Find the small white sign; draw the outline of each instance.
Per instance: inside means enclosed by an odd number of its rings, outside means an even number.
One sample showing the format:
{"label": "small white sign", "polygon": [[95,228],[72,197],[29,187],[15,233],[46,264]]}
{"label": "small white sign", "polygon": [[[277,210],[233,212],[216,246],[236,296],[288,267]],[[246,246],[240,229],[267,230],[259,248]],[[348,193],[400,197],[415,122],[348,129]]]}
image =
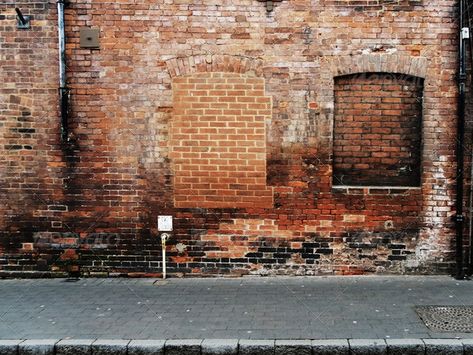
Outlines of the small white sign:
{"label": "small white sign", "polygon": [[173,217],[171,216],[162,215],[158,216],[158,231],[163,232],[169,232],[173,230]]}
{"label": "small white sign", "polygon": [[470,38],[469,31],[469,27],[466,27],[462,28],[462,38],[464,39],[468,39]]}

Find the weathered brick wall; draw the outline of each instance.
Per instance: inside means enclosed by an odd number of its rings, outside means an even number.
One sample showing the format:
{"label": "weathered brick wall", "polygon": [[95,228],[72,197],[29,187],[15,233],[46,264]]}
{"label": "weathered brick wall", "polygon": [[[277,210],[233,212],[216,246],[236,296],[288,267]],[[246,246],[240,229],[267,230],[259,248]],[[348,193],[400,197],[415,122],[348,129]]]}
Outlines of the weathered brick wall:
{"label": "weathered brick wall", "polygon": [[[57,142],[59,131],[57,112],[57,32],[52,4],[42,0],[22,0],[14,2],[0,2],[0,175],[0,265],[11,263],[15,265],[25,262],[30,257],[21,251],[29,248],[36,230],[62,230],[60,215],[68,208],[63,202],[61,155]],[[28,30],[17,30],[15,6],[21,9],[24,14],[32,17],[32,27]],[[5,253],[11,253],[9,257],[5,259]]]}
{"label": "weathered brick wall", "polygon": [[422,131],[421,127],[423,86],[423,79],[398,74],[366,73],[362,75],[358,74],[335,78],[335,109],[333,143],[333,185],[341,185],[420,186],[420,160]]}
{"label": "weathered brick wall", "polygon": [[[2,235],[2,270],[54,270],[61,269],[66,249],[76,250],[83,271],[130,272],[158,272],[162,263],[156,220],[157,215],[173,214],[175,226],[169,247],[170,270],[188,273],[261,273],[274,272],[294,274],[445,271],[451,265],[453,245],[454,165],[456,94],[456,10],[454,1],[370,1],[286,0],[275,3],[274,10],[268,14],[264,2],[253,0],[190,1],[172,0],[101,2],[71,0],[66,11],[68,82],[72,94],[69,143],[60,145],[57,106],[57,70],[55,1],[18,1],[24,13],[35,15],[32,31],[16,30],[13,5],[0,4],[2,73],[0,138],[2,146],[0,180]],[[419,155],[421,176],[419,186],[333,186],[334,126],[336,119],[337,78],[361,73],[386,73],[417,77],[424,81],[422,113],[422,144]],[[176,124],[187,121],[178,107],[193,95],[176,93],[185,80],[198,77],[230,80],[248,78],[259,84],[257,97],[247,92],[239,98],[262,100],[261,112],[245,112],[255,118],[254,131],[237,140],[238,146],[263,148],[251,156],[237,156],[240,171],[249,168],[245,175],[229,174],[228,185],[199,190],[196,186],[179,186],[189,165],[181,159],[199,159],[203,156],[177,157],[177,149],[205,132],[191,131],[180,139]],[[79,45],[79,29],[84,26],[100,28],[100,50],[82,49]],[[208,178],[216,177],[204,170],[233,166],[229,161],[195,163]],[[248,191],[239,204],[219,199],[222,195]],[[233,94],[223,92],[215,97],[227,100]],[[233,145],[233,136],[217,141]],[[204,112],[197,121],[211,122]],[[194,183],[210,183],[199,177]],[[191,150],[201,146],[190,142]],[[412,88],[417,98],[419,88]],[[242,115],[234,114],[237,123]],[[215,142],[210,136],[203,141]]]}

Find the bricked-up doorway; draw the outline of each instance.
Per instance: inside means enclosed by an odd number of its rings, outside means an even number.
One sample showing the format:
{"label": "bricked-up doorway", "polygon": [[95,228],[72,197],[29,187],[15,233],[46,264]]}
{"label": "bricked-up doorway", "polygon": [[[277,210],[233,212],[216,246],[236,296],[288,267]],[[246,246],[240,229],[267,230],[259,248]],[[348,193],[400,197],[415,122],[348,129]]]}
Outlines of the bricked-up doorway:
{"label": "bricked-up doorway", "polygon": [[192,208],[272,207],[273,201],[272,189],[266,186],[266,120],[271,119],[271,98],[265,95],[263,78],[236,73],[217,73],[199,73],[173,78],[173,114],[170,133],[170,151],[174,173],[174,207]]}
{"label": "bricked-up doorway", "polygon": [[333,185],[378,186],[419,186],[421,171],[422,112],[424,83],[422,78],[403,74],[385,73],[362,73],[336,77],[334,90],[335,102],[333,153]]}

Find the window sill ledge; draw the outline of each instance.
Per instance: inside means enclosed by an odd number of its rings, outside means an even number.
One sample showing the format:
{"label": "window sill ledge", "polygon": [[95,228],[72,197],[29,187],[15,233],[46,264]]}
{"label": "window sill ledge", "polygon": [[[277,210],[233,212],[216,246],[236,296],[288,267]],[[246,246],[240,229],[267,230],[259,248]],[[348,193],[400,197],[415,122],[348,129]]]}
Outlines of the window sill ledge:
{"label": "window sill ledge", "polygon": [[332,185],[332,192],[339,193],[344,193],[352,195],[394,195],[392,194],[403,195],[412,192],[420,192],[421,188],[420,186],[365,186],[343,185]]}

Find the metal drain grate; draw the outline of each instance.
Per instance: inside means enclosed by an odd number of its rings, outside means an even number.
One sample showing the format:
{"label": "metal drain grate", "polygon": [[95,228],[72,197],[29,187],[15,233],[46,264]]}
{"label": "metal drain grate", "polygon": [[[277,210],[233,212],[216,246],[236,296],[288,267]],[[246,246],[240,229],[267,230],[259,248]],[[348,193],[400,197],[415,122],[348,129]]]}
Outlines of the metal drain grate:
{"label": "metal drain grate", "polygon": [[473,306],[416,306],[415,309],[417,313],[427,327],[434,331],[443,332],[452,332],[473,333]]}

